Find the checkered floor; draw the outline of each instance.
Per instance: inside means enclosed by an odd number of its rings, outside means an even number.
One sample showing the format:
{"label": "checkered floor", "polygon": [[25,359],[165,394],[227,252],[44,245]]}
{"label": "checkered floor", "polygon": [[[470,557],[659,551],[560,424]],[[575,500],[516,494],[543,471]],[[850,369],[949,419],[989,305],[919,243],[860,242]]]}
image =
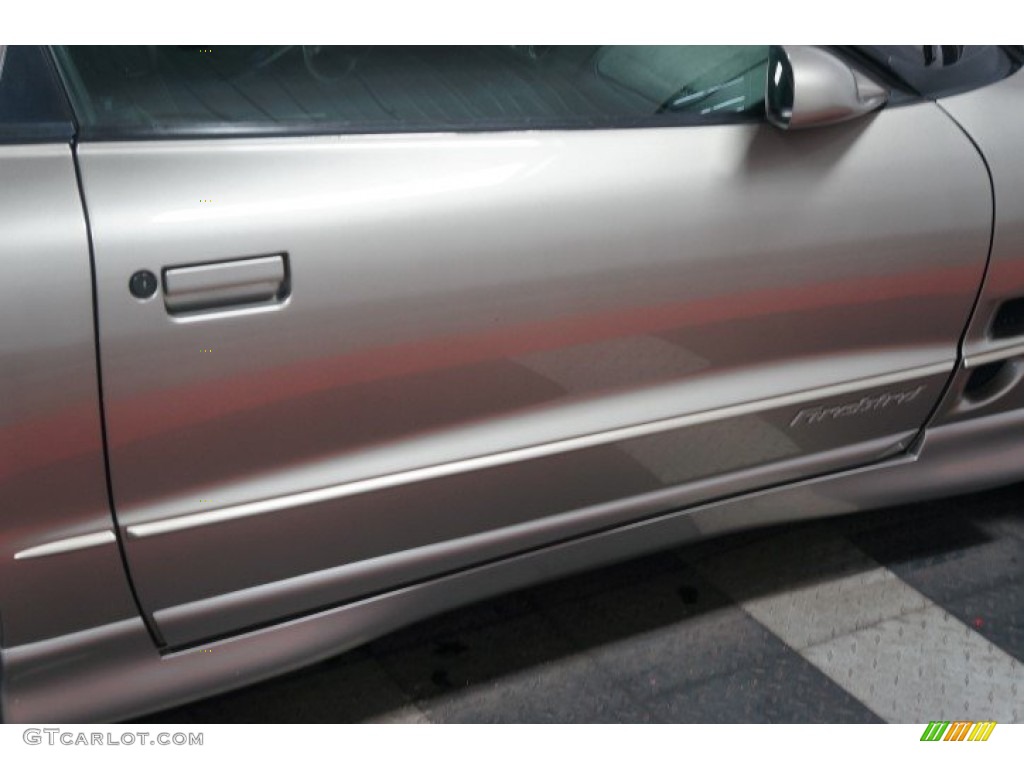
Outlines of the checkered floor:
{"label": "checkered floor", "polygon": [[295,674],[146,718],[157,723],[256,722],[925,722],[932,720],[1024,721],[1024,484],[993,492],[717,539],[537,587],[444,615]]}

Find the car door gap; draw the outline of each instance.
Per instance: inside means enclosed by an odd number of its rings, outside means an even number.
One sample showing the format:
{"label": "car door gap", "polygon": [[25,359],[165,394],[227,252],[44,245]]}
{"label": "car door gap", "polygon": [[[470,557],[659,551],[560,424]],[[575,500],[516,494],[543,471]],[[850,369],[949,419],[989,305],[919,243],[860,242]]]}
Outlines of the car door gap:
{"label": "car door gap", "polygon": [[977,153],[984,167],[989,184],[991,207],[989,241],[984,265],[973,302],[957,344],[957,359],[953,370],[943,389],[917,435],[912,441],[909,449],[911,453],[917,454],[922,446],[927,432],[941,410],[945,405],[958,373],[963,367],[967,335],[974,323],[990,272],[994,240],[996,217],[996,199],[993,175],[988,162],[979,145],[961,124],[938,102],[934,102],[936,107],[953,122],[970,143]]}
{"label": "car door gap", "polygon": [[128,587],[137,610],[145,625],[153,641],[159,648],[166,644],[151,617],[144,611],[133,580],[124,545],[123,535],[117,519],[112,482],[103,382],[100,343],[98,291],[96,261],[92,231],[80,164],[77,139],[71,142],[72,156],[77,186],[85,224],[90,263],[94,344],[101,436],[103,451],[105,487],[111,516],[119,553]]}

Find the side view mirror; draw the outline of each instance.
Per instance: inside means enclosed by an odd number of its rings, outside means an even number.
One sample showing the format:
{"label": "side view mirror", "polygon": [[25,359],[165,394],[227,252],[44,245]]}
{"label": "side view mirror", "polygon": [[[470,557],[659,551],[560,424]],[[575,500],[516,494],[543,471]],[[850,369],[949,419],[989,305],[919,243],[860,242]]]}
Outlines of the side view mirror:
{"label": "side view mirror", "polygon": [[889,97],[889,90],[827,51],[813,46],[770,46],[765,97],[765,108],[768,121],[781,129],[797,129],[837,124],[865,115],[884,105]]}

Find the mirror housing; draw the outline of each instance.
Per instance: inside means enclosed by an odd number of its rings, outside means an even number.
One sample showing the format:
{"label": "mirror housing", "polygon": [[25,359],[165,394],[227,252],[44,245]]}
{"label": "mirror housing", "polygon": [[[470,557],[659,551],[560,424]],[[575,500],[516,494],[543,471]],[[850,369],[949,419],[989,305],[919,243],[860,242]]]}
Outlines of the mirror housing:
{"label": "mirror housing", "polygon": [[889,98],[889,90],[827,51],[813,46],[770,46],[765,93],[765,108],[768,121],[780,129],[798,129],[836,124],[863,116],[883,106]]}

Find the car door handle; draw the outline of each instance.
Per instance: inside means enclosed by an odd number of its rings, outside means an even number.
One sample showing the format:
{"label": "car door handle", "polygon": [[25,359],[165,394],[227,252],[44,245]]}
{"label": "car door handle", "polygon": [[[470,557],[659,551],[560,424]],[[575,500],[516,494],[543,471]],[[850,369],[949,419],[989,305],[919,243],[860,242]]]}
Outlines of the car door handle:
{"label": "car door handle", "polygon": [[221,308],[226,306],[245,305],[281,301],[287,296],[289,283],[286,253],[274,255],[165,268],[163,272],[164,300],[167,311],[173,314]]}

